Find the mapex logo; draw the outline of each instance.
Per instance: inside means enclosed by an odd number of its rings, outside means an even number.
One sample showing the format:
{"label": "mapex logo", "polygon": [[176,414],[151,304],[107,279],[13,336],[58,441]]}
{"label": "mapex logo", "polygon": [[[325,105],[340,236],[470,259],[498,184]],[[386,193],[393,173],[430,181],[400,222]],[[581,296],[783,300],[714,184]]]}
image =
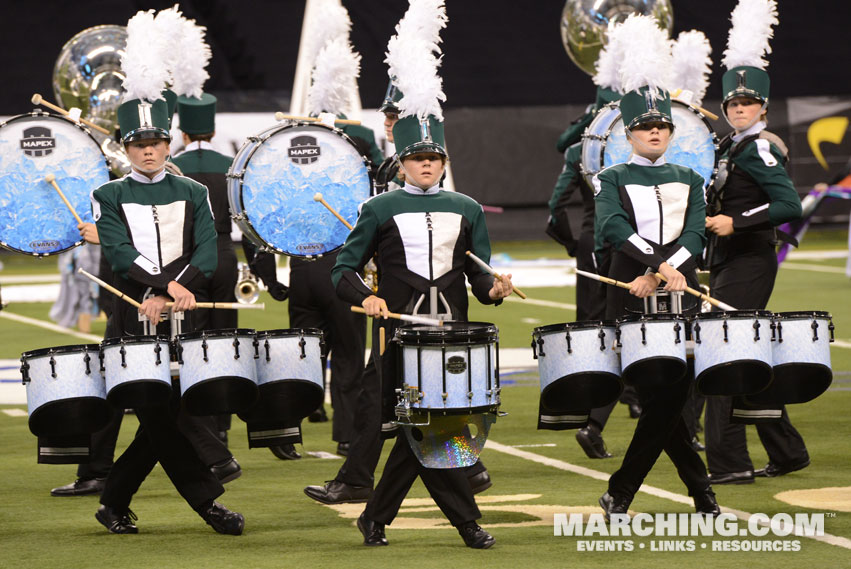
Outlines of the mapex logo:
{"label": "mapex logo", "polygon": [[312,163],[317,161],[320,155],[320,148],[315,137],[303,135],[292,138],[290,148],[288,148],[288,156],[295,164],[304,165]]}
{"label": "mapex logo", "polygon": [[49,155],[56,146],[56,142],[52,135],[51,130],[45,127],[35,126],[24,130],[20,145],[26,155],[32,157],[40,157]]}

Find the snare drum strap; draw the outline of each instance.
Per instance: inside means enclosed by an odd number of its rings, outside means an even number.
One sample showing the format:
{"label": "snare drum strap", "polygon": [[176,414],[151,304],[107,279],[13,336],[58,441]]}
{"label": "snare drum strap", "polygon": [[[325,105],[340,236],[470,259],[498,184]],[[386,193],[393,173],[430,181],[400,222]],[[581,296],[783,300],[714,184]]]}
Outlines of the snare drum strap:
{"label": "snare drum strap", "polygon": [[91,434],[82,434],[82,435],[38,437],[38,464],[75,464],[86,463],[90,461]]}
{"label": "snare drum strap", "polygon": [[783,408],[783,404],[755,404],[748,401],[746,397],[742,396],[733,397],[733,403],[731,407],[731,413],[730,422],[741,424],[757,424],[775,422],[781,419]]}

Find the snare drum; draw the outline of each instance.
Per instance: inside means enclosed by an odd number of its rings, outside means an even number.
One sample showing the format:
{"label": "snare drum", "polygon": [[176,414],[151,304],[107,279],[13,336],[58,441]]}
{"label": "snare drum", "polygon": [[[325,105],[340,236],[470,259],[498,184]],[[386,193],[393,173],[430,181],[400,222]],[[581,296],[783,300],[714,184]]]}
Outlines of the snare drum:
{"label": "snare drum", "polygon": [[744,311],[735,311],[703,313],[696,315],[692,329],[694,344],[695,374],[698,390],[705,395],[739,396],[763,391],[772,381],[771,313],[767,311]]}
{"label": "snare drum", "polygon": [[440,327],[421,325],[404,326],[396,329],[395,340],[401,345],[402,378],[404,390],[417,393],[409,401],[411,409],[440,414],[467,414],[495,412],[500,402],[500,391],[498,371],[498,330],[494,324],[480,322],[449,322]]}
{"label": "snare drum", "polygon": [[677,382],[686,373],[686,339],[685,318],[678,314],[647,314],[626,317],[617,321],[617,336],[620,349],[622,376],[625,383],[629,385],[639,384],[645,387],[659,387]]}
{"label": "snare drum", "polygon": [[168,401],[172,390],[170,367],[170,346],[167,336],[129,336],[108,339],[101,343],[101,354],[105,377],[108,401],[119,408],[128,408],[143,407]]}
{"label": "snare drum", "polygon": [[30,431],[37,436],[60,436],[92,433],[103,427],[109,420],[110,410],[106,400],[106,390],[99,360],[99,344],[52,347],[26,352],[21,355],[21,371],[23,383],[26,387]]}
{"label": "snare drum", "polygon": [[235,413],[249,408],[257,399],[256,360],[259,354],[254,330],[246,329],[219,330],[201,331],[178,335],[175,341],[179,367],[179,375],[182,398],[187,410],[194,415],[209,415]]}
{"label": "snare drum", "polygon": [[556,324],[536,328],[533,332],[533,355],[538,362],[541,392],[541,404],[548,409],[590,409],[605,406],[616,400],[622,390],[620,361],[615,349],[616,326],[614,322],[587,321],[581,322]]}
{"label": "snare drum", "polygon": [[336,250],[344,243],[350,231],[326,208],[314,199],[315,193],[321,193],[324,198],[341,216],[354,225],[358,215],[358,206],[370,196],[371,184],[367,161],[358,151],[350,138],[341,131],[321,124],[296,123],[276,126],[248,139],[237,154],[228,173],[228,197],[234,221],[243,233],[258,246],[282,254],[299,257],[314,257]]}
{"label": "snare drum", "polygon": [[746,398],[752,403],[790,404],[807,402],[817,397],[827,390],[832,381],[832,373],[830,353],[830,343],[834,341],[834,326],[829,312],[812,311],[774,313],[772,325],[772,358],[774,379],[767,389]]}
{"label": "snare drum", "polygon": [[[665,154],[665,158],[668,163],[677,164],[689,167],[698,172],[705,180],[704,189],[709,186],[717,173],[718,155],[718,139],[709,122],[699,110],[674,99],[672,103],[672,116],[675,127],[671,141]],[[582,170],[589,185],[594,186],[591,179],[605,167],[628,162],[633,149],[627,140],[618,103],[610,103],[599,111],[583,135],[582,150]]]}
{"label": "snare drum", "polygon": [[84,222],[92,222],[90,192],[109,180],[108,163],[97,142],[85,128],[67,119],[39,111],[17,116],[0,125],[0,246],[15,252],[38,256],[56,254],[82,244],[76,220],[53,187],[43,179],[49,174],[55,175],[57,185]]}

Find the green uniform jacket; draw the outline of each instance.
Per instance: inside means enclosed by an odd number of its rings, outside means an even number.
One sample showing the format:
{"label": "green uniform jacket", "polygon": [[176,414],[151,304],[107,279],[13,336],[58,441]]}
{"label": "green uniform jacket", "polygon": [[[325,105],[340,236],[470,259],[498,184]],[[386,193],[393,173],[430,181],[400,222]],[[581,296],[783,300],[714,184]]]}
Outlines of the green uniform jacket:
{"label": "green uniform jacket", "polygon": [[226,175],[234,159],[213,150],[209,142],[201,142],[199,147],[199,143],[190,143],[186,150],[172,159],[173,163],[179,167],[183,174],[197,181],[207,187],[214,218],[217,233],[224,234],[231,234],[231,222],[227,180]]}

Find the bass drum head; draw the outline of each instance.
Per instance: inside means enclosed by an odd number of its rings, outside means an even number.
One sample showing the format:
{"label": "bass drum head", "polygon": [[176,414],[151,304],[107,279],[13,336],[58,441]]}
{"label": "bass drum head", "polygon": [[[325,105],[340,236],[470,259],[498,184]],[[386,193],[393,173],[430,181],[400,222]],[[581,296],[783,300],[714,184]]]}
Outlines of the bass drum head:
{"label": "bass drum head", "polygon": [[314,197],[317,193],[353,226],[358,216],[358,206],[370,197],[371,182],[366,160],[346,135],[323,125],[297,123],[266,130],[256,142],[251,141],[242,148],[235,159],[229,182],[229,197],[237,224],[256,244],[281,254],[298,257],[320,256],[340,248],[351,231]]}
{"label": "bass drum head", "polygon": [[30,114],[17,116],[0,125],[0,246],[16,252],[37,256],[56,254],[82,244],[75,219],[51,184],[45,181],[47,174],[54,175],[57,184],[83,222],[92,222],[90,193],[109,180],[109,171],[106,159],[94,138],[82,127],[69,120],[42,112],[37,111]]}

